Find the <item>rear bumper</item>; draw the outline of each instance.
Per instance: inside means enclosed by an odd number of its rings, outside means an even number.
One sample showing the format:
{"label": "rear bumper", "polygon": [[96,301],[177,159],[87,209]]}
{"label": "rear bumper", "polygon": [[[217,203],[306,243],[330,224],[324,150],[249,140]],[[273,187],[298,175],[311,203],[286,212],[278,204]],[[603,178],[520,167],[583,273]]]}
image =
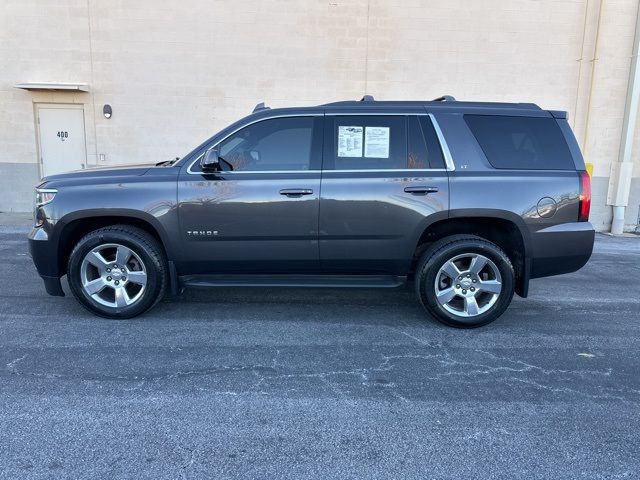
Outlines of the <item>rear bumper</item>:
{"label": "rear bumper", "polygon": [[589,222],[575,222],[552,226],[532,233],[531,278],[536,278],[573,272],[578,270],[586,264],[592,254],[595,235],[595,230]]}
{"label": "rear bumper", "polygon": [[57,252],[55,246],[50,240],[47,231],[42,227],[32,229],[28,236],[29,248],[31,256],[38,272],[44,282],[47,293],[54,296],[64,296],[60,281],[60,276],[57,259]]}

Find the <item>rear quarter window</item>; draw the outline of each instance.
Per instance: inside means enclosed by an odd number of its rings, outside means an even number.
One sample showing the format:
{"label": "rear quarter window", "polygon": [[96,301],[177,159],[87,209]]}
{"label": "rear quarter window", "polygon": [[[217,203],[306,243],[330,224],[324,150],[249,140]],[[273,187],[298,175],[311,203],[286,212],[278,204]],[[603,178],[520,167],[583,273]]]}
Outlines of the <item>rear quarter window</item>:
{"label": "rear quarter window", "polygon": [[575,170],[575,165],[566,141],[556,120],[552,118],[509,116],[481,115],[464,115],[464,119],[492,166],[499,169],[560,170]]}

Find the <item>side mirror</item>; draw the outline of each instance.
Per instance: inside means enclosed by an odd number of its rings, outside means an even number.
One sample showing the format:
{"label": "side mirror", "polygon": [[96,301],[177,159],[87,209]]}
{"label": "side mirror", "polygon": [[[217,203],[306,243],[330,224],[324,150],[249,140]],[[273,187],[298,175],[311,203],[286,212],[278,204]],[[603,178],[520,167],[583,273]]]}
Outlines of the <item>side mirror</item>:
{"label": "side mirror", "polygon": [[220,161],[219,154],[217,150],[212,148],[206,151],[200,161],[200,166],[203,172],[216,172],[221,170],[220,165]]}

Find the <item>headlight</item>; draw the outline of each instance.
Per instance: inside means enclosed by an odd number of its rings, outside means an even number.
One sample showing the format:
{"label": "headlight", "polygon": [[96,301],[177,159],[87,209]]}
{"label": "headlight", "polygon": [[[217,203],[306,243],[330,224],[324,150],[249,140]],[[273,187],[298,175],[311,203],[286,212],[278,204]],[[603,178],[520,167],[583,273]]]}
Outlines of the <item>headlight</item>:
{"label": "headlight", "polygon": [[44,211],[39,208],[49,203],[54,199],[57,193],[57,189],[37,188],[36,189],[34,212],[34,225],[38,227],[42,226],[46,220],[46,216]]}
{"label": "headlight", "polygon": [[36,191],[36,207],[42,206],[51,202],[55,197],[57,193],[57,189],[37,188]]}

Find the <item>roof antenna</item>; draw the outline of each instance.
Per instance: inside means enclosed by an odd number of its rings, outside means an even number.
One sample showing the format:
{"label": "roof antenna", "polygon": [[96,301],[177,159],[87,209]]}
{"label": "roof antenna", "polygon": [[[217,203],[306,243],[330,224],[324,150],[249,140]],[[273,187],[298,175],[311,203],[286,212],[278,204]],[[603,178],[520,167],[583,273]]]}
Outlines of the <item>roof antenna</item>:
{"label": "roof antenna", "polygon": [[456,100],[453,96],[449,95],[444,95],[442,96],[437,98],[432,101],[437,102],[439,102],[456,101]]}
{"label": "roof antenna", "polygon": [[375,101],[373,96],[371,95],[364,95],[361,99],[360,101],[365,102],[371,102]]}
{"label": "roof antenna", "polygon": [[267,110],[271,108],[264,105],[266,104],[263,102],[259,102],[254,108],[252,113],[255,113],[262,110]]}

